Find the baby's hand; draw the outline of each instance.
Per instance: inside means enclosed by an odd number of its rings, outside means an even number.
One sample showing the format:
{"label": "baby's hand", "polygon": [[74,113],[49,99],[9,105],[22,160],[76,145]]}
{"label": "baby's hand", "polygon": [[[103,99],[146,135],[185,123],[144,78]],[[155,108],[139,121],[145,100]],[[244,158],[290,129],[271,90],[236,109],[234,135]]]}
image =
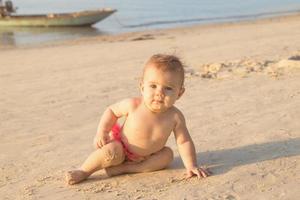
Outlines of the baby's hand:
{"label": "baby's hand", "polygon": [[199,168],[195,166],[193,167],[192,167],[188,169],[187,170],[187,174],[186,178],[190,178],[194,176],[195,175],[199,178],[204,178],[210,176],[211,174],[207,169],[200,167]]}
{"label": "baby's hand", "polygon": [[96,149],[98,148],[102,148],[103,146],[109,142],[109,135],[104,133],[97,133],[95,137],[94,136],[93,144]]}

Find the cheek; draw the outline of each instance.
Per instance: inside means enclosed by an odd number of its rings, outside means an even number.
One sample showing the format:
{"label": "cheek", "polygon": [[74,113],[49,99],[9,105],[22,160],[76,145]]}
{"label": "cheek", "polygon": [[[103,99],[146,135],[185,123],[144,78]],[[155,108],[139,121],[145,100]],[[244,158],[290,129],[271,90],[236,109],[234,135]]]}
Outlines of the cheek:
{"label": "cheek", "polygon": [[176,92],[172,91],[169,91],[165,93],[166,97],[173,98],[177,97],[176,96]]}
{"label": "cheek", "polygon": [[145,88],[143,92],[143,96],[146,97],[151,97],[153,93],[151,90]]}
{"label": "cheek", "polygon": [[176,99],[176,94],[172,93],[165,96],[166,101],[171,102],[175,101],[177,98]]}

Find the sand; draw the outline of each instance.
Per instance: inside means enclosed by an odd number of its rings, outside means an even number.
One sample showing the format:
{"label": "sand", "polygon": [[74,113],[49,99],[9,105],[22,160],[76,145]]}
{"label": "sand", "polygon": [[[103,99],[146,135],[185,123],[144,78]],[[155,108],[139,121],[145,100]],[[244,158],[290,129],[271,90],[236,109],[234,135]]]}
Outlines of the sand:
{"label": "sand", "polygon": [[[300,15],[245,22],[210,25],[126,34],[115,36],[98,37],[45,45],[0,49],[0,199],[160,199],[174,200],[206,199],[225,200],[246,199],[270,199],[274,200],[289,199],[294,200],[299,199],[300,169]],[[73,186],[66,185],[63,179],[64,171],[78,167],[92,150],[92,141],[100,117],[106,106],[124,98],[139,95],[138,83],[144,61],[154,53],[175,53],[183,59],[186,65],[186,94],[176,103],[186,116],[187,124],[196,147],[199,163],[209,166],[214,175],[205,179],[184,179],[184,169],[172,136],[167,144],[174,150],[175,158],[169,169],[150,173],[125,175],[107,179],[103,171],[99,171],[87,181]]]}

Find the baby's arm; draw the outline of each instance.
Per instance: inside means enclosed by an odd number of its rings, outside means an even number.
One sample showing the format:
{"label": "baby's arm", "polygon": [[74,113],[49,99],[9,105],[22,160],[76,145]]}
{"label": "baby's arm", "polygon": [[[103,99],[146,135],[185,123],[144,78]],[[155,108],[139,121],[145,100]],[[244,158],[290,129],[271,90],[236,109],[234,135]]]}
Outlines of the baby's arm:
{"label": "baby's arm", "polygon": [[185,167],[187,170],[187,178],[189,178],[193,176],[193,175],[197,175],[200,179],[200,177],[205,177],[209,176],[209,172],[206,170],[202,168],[198,168],[197,163],[196,153],[194,144],[187,129],[184,116],[183,117],[182,113],[178,113],[176,117],[176,125],[174,131],[175,136],[179,152],[182,159]]}
{"label": "baby's arm", "polygon": [[134,99],[125,99],[108,107],[104,112],[100,120],[95,138],[94,139],[94,144],[95,148],[100,148],[109,142],[109,133],[111,130],[113,126],[117,121],[117,119],[123,116],[126,116],[128,113],[132,104],[133,104]]}

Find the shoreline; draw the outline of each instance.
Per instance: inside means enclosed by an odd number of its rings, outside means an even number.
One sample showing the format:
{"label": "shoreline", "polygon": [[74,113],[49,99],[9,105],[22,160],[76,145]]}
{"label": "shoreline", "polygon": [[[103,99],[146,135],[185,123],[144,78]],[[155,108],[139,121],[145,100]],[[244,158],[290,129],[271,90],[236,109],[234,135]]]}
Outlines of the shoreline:
{"label": "shoreline", "polygon": [[185,25],[177,27],[167,28],[161,28],[149,30],[143,30],[139,31],[127,32],[113,34],[109,34],[90,36],[83,36],[79,38],[68,39],[55,41],[48,41],[40,43],[30,44],[6,45],[0,46],[0,50],[5,49],[5,50],[9,49],[24,48],[36,48],[48,46],[65,45],[71,45],[74,43],[97,42],[116,42],[128,40],[134,40],[132,41],[140,40],[144,40],[153,39],[152,35],[158,35],[171,32],[180,32],[186,29],[197,30],[212,28],[235,26],[251,24],[255,23],[259,24],[264,23],[270,23],[275,21],[290,20],[297,20],[300,16],[300,12],[295,12],[297,13],[292,13],[284,15],[279,15],[277,16],[248,19],[243,20],[243,19],[235,21],[227,22],[220,22],[199,24]]}

